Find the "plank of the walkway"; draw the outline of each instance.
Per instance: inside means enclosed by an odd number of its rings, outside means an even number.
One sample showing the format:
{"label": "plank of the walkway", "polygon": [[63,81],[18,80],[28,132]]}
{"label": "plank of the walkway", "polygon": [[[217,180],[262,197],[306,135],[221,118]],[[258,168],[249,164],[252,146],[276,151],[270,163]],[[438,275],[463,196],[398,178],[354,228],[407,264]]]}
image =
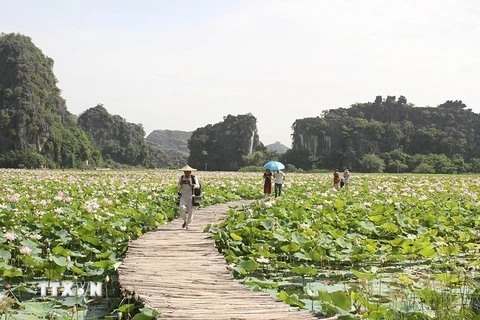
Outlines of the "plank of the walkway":
{"label": "plank of the walkway", "polygon": [[182,221],[178,219],[145,234],[130,244],[126,256],[118,270],[120,285],[129,291],[134,292],[147,307],[159,308],[162,319],[229,320],[276,320],[317,319],[306,310],[300,310],[277,300],[267,293],[253,291],[233,278],[229,272],[224,258],[218,251],[213,240],[203,230],[210,224],[224,219],[229,208],[242,206],[251,203],[248,199],[206,207],[195,211],[193,222],[188,231],[181,228]]}

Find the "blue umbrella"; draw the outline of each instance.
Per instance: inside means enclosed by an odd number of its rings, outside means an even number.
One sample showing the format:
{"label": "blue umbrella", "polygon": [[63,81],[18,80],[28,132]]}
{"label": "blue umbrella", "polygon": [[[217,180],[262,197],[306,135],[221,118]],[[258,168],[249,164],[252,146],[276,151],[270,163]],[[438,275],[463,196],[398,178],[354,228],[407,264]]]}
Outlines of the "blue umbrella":
{"label": "blue umbrella", "polygon": [[285,167],[281,162],[275,161],[269,161],[271,162],[267,162],[264,166],[265,169],[270,169],[268,170],[273,171],[285,169]]}

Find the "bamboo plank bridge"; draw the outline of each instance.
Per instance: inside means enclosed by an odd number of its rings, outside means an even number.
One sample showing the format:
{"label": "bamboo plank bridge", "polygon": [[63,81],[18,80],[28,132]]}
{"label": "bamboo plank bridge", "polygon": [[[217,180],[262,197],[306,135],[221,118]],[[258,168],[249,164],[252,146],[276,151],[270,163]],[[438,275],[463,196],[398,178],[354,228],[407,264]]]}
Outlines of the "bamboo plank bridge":
{"label": "bamboo plank bridge", "polygon": [[242,200],[223,204],[219,204],[199,209],[194,214],[193,222],[187,231],[181,227],[183,220],[177,219],[143,235],[129,245],[126,257],[118,270],[120,285],[136,295],[146,307],[158,308],[161,312],[160,319],[191,319],[202,320],[235,319],[276,320],[317,319],[307,311],[291,307],[266,293],[253,291],[233,278],[227,269],[225,259],[218,251],[208,233],[202,232],[206,226],[223,218],[230,207],[247,205],[252,201]]}

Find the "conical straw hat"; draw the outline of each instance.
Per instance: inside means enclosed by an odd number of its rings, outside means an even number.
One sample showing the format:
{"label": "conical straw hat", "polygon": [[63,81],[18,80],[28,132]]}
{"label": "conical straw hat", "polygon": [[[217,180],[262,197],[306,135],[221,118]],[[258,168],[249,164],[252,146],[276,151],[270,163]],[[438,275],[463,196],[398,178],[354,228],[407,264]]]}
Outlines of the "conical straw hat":
{"label": "conical straw hat", "polygon": [[188,165],[187,165],[182,168],[177,170],[182,171],[197,171],[197,169],[192,168]]}

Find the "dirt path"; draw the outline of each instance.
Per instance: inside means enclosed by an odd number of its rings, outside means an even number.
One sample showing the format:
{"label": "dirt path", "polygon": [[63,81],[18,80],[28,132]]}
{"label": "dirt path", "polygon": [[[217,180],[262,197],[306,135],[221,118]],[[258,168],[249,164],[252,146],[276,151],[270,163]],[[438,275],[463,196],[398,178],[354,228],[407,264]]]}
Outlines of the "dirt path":
{"label": "dirt path", "polygon": [[270,319],[307,320],[316,318],[307,311],[291,307],[266,293],[254,292],[234,279],[227,270],[225,260],[215,247],[214,242],[203,230],[209,224],[225,217],[229,207],[240,206],[251,203],[251,201],[243,200],[201,208],[195,212],[193,222],[189,230],[181,229],[182,220],[178,219],[145,234],[130,244],[127,255],[118,271],[120,285],[136,293],[146,306],[160,309],[162,313],[161,319],[190,319],[205,320],[228,319],[248,319],[263,320]]}

